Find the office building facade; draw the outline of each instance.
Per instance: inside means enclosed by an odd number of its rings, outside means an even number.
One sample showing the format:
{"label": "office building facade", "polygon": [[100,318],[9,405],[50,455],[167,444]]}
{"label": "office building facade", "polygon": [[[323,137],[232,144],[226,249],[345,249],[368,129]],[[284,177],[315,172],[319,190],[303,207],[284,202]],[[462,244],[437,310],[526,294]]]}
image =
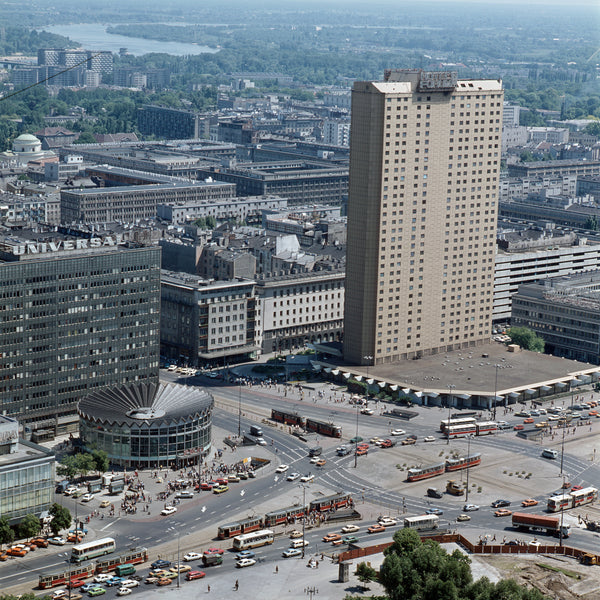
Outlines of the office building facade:
{"label": "office building facade", "polygon": [[455,72],[387,71],[383,82],[355,82],[353,89],[348,217],[344,351],[345,359],[356,364],[378,364],[475,345],[489,339],[492,308],[497,199],[500,164],[503,92],[500,80],[458,80]]}
{"label": "office building facade", "polygon": [[17,239],[13,236],[0,239],[0,295],[2,299],[0,310],[0,409],[5,416],[18,418],[21,425],[32,430],[49,429],[59,434],[77,429],[76,406],[82,396],[101,387],[137,381],[157,381],[159,357],[160,273],[160,248],[121,243],[117,236],[92,237],[86,239],[52,233],[35,234]]}

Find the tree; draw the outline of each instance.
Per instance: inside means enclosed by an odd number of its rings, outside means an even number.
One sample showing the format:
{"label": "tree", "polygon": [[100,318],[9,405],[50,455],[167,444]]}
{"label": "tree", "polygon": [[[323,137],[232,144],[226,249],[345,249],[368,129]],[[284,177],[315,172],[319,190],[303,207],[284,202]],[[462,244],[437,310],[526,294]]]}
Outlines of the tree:
{"label": "tree", "polygon": [[30,538],[36,535],[40,532],[42,526],[40,520],[36,515],[32,514],[27,514],[21,521],[18,525],[17,529],[19,538]]}
{"label": "tree", "polygon": [[84,477],[91,471],[95,470],[95,461],[91,453],[80,453],[79,454],[71,455],[64,457],[57,468],[57,472],[60,476],[64,476],[70,479],[78,475]]}
{"label": "tree", "polygon": [[109,463],[108,454],[103,450],[94,450],[91,454],[92,458],[94,462],[95,470],[99,473],[105,473],[109,468]]}
{"label": "tree", "polygon": [[50,523],[50,527],[55,536],[63,529],[66,529],[70,527],[72,520],[71,512],[66,508],[55,502],[50,509],[49,513],[53,519]]}
{"label": "tree", "polygon": [[508,335],[513,343],[517,344],[524,349],[536,352],[543,352],[545,347],[545,341],[533,331],[531,329],[524,327],[513,327],[508,331]]}
{"label": "tree", "polygon": [[92,144],[97,143],[96,140],[91,132],[85,131],[79,135],[78,139],[73,142],[75,144]]}
{"label": "tree", "polygon": [[2,516],[0,519],[0,546],[5,544],[9,544],[13,542],[15,538],[15,534],[13,529],[12,529],[6,516]]}
{"label": "tree", "polygon": [[365,562],[360,562],[356,569],[356,574],[360,582],[363,583],[363,587],[368,590],[368,586],[366,586],[369,582],[377,579],[377,571]]}
{"label": "tree", "polygon": [[585,133],[600,137],[600,119],[589,124],[585,129]]}

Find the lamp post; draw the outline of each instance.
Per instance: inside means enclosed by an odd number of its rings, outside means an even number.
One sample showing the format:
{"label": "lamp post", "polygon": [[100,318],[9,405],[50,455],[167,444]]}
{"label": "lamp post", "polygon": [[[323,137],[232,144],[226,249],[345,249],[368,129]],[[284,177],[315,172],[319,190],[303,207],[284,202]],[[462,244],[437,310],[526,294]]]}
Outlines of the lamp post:
{"label": "lamp post", "polygon": [[240,381],[239,386],[239,392],[238,397],[239,395],[238,410],[238,438],[241,438],[241,426],[242,404],[241,383]]}
{"label": "lamp post", "polygon": [[174,526],[167,528],[167,531],[177,531],[177,588],[181,587],[180,586],[180,572],[181,574],[180,567],[180,542],[181,532],[177,527]]}
{"label": "lamp post", "polygon": [[358,443],[359,421],[359,405],[357,402],[356,407],[356,434],[355,441],[354,462],[354,468],[357,468],[357,455]]}
{"label": "lamp post", "polygon": [[497,390],[498,370],[501,365],[497,364],[495,366],[495,383],[494,387],[493,408],[493,419],[495,422],[496,418],[496,414],[497,396]]}
{"label": "lamp post", "polygon": [[[305,530],[306,516],[307,518],[306,512],[304,512],[302,523],[302,559],[306,558],[305,557]],[[304,511],[306,511],[306,503],[305,499],[306,491],[306,487],[305,485],[301,485],[301,486],[303,490],[303,501],[302,505],[304,509]]]}
{"label": "lamp post", "polygon": [[[465,503],[468,504],[469,492],[469,473],[470,469],[471,468],[467,467],[466,472],[466,486],[465,499]],[[470,455],[470,446],[472,435],[470,434],[466,436],[467,438],[468,443],[467,460]]]}
{"label": "lamp post", "polygon": [[449,431],[451,415],[451,404],[453,393],[453,392],[456,387],[454,384],[448,384],[449,395],[448,396],[448,420],[446,433],[447,437],[447,445],[449,445],[450,439],[450,433]]}
{"label": "lamp post", "polygon": [[369,355],[366,355],[362,357],[366,362],[367,382],[367,403],[368,405],[369,391],[369,382],[368,384],[369,376],[369,367],[371,363],[372,360],[373,362],[373,356]]}

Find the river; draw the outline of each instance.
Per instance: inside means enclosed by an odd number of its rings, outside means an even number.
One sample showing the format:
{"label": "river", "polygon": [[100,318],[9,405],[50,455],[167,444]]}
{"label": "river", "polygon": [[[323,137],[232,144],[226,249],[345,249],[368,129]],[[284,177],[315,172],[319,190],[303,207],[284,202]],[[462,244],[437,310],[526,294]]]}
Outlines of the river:
{"label": "river", "polygon": [[217,49],[190,43],[168,42],[141,38],[137,38],[107,33],[106,29],[107,25],[97,24],[70,24],[66,25],[54,25],[41,28],[46,31],[67,37],[79,43],[87,50],[105,50],[118,53],[121,48],[127,48],[129,53],[137,56],[152,53],[165,53],[178,56],[193,55],[204,53],[216,53]]}

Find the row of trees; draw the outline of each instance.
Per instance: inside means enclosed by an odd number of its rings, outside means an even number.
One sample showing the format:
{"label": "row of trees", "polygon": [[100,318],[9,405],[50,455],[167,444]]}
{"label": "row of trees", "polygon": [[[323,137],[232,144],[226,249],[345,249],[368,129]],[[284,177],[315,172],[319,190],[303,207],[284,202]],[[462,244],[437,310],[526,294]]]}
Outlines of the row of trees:
{"label": "row of trees", "polygon": [[[11,526],[6,516],[0,517],[0,545],[10,544],[16,539],[27,539],[38,535],[42,529],[42,524],[40,520],[36,515],[28,514],[17,525]],[[49,513],[51,518],[50,527],[55,536],[64,529],[69,528],[72,522],[72,517],[70,511],[59,504],[54,503],[50,509]]]}
{"label": "row of trees", "polygon": [[364,563],[358,565],[357,575],[363,583],[376,580],[384,587],[386,594],[385,598],[391,600],[550,600],[538,590],[525,587],[518,584],[513,580],[503,580],[494,584],[485,577],[473,582],[469,558],[457,549],[449,555],[437,542],[429,541],[422,542],[417,532],[403,527],[394,534],[393,543],[384,553],[385,558],[378,575],[374,569]]}
{"label": "row of trees", "polygon": [[71,479],[77,476],[84,477],[91,472],[105,473],[109,468],[109,461],[107,453],[101,450],[95,450],[90,453],[86,452],[65,456],[57,467],[57,475]]}

